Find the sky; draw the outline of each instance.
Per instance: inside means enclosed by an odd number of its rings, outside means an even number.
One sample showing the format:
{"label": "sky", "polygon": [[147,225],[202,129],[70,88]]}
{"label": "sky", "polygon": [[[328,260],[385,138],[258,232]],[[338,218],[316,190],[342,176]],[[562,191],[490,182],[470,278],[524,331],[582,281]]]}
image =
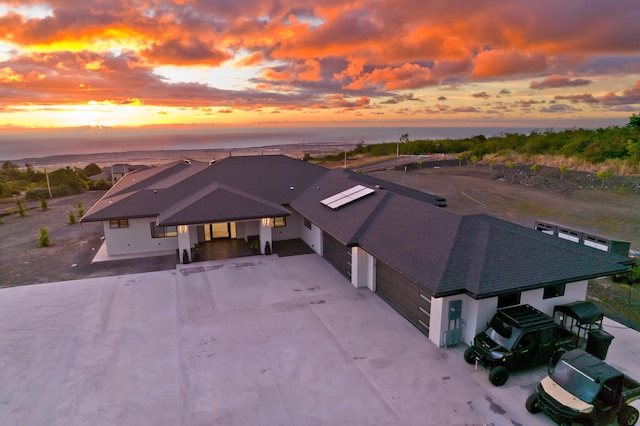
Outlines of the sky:
{"label": "sky", "polygon": [[0,132],[30,131],[54,128],[285,126],[361,125],[365,126],[456,125],[515,125],[554,122],[572,126],[620,124],[640,108],[640,0],[349,0],[0,0]]}

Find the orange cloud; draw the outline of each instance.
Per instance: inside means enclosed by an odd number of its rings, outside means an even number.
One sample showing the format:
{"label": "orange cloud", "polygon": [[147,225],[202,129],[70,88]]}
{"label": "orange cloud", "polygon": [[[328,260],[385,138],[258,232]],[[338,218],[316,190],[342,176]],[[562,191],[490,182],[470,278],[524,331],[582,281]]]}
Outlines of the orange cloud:
{"label": "orange cloud", "polygon": [[312,59],[304,60],[306,61],[293,63],[286,67],[274,67],[265,69],[263,73],[263,77],[268,80],[273,81],[300,82],[303,81],[319,81],[322,79],[321,74],[321,67],[319,61]]}
{"label": "orange cloud", "polygon": [[518,75],[529,75],[544,71],[547,67],[547,61],[545,55],[514,50],[489,50],[480,52],[473,61],[473,68],[469,77],[474,80],[501,77],[510,77]]}
{"label": "orange cloud", "polygon": [[387,90],[395,90],[416,89],[438,84],[431,78],[431,69],[415,64],[406,63],[399,67],[388,67],[380,69],[376,69],[368,73],[354,77],[352,81],[344,87],[345,89],[358,90],[368,87],[375,86],[380,86]]}
{"label": "orange cloud", "polygon": [[[132,1],[4,0],[8,8],[0,20],[0,108],[31,104],[54,106],[99,100],[118,105],[137,99],[146,106],[213,107],[252,110],[258,105],[284,110],[375,107],[392,113],[393,104],[405,100],[437,98],[432,87],[457,89],[459,96],[446,98],[451,109],[480,110],[490,95],[504,99],[504,104],[517,111],[521,94],[534,88],[540,101],[564,100],[610,110],[635,107],[639,104],[637,87],[629,87],[629,77],[640,75],[640,26],[640,9],[629,6],[634,0],[612,2],[540,0],[534,4],[516,4],[499,0],[456,3],[455,7],[447,0],[382,0],[374,2],[337,0],[270,2],[255,0],[209,2],[198,0],[138,0]],[[184,80],[197,83],[168,82],[155,67],[167,66],[175,71],[185,67]],[[576,88],[587,85],[596,80],[603,96],[576,94]],[[32,4],[51,11],[40,15],[24,12]],[[564,88],[562,98],[554,98],[541,89]],[[225,62],[244,68],[231,76]],[[441,111],[438,106],[427,110],[411,109],[412,113]],[[465,99],[473,105],[459,106],[460,99]],[[500,79],[502,87],[486,84]],[[407,92],[418,95],[414,99],[405,98]],[[237,87],[224,91],[218,87]]]}

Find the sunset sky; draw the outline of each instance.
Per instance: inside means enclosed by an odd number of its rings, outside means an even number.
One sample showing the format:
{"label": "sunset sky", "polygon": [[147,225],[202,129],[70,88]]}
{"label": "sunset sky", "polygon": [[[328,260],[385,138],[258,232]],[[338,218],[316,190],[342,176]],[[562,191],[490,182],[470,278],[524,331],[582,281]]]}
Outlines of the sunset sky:
{"label": "sunset sky", "polygon": [[640,112],[640,0],[374,0],[41,0],[0,0],[0,129],[7,131],[49,127],[181,125],[245,126],[368,125],[462,125],[466,123],[509,124],[556,121],[581,124],[625,122],[631,114]]}

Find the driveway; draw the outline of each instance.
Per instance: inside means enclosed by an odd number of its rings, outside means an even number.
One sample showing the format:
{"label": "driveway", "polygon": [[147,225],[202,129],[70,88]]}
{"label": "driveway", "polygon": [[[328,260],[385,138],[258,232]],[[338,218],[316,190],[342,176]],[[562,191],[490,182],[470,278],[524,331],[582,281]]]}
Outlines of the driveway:
{"label": "driveway", "polygon": [[356,289],[316,253],[292,257],[262,256],[179,265],[177,270],[118,276],[0,289],[0,384],[0,423],[4,425],[352,425],[550,425],[548,418],[527,414],[523,401],[546,371],[542,368],[514,376],[500,389],[489,385],[487,372],[464,363],[462,356],[463,347],[439,349],[369,289]]}

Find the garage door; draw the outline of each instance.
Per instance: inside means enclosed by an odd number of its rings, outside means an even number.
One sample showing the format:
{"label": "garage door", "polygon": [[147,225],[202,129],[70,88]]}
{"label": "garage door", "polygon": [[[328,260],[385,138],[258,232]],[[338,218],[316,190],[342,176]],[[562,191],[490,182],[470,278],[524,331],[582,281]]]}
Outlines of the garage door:
{"label": "garage door", "polygon": [[429,333],[430,312],[431,304],[431,295],[411,281],[387,265],[381,262],[377,262],[376,271],[376,293],[413,324],[428,337]]}
{"label": "garage door", "polygon": [[331,236],[326,233],[323,233],[323,257],[331,264],[342,274],[351,281],[351,248],[347,247]]}

